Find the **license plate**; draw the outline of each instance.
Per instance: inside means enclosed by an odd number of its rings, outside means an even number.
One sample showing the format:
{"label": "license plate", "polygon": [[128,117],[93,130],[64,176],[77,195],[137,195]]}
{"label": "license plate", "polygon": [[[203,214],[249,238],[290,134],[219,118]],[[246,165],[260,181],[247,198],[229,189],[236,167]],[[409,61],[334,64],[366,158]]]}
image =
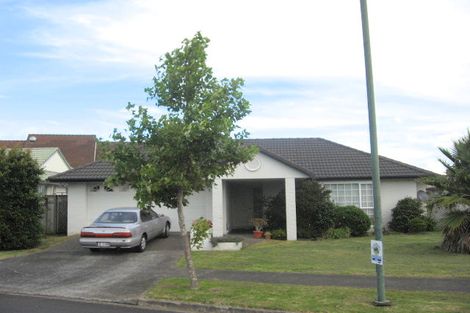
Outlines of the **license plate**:
{"label": "license plate", "polygon": [[97,243],[98,247],[110,247],[110,243],[106,242],[99,242]]}

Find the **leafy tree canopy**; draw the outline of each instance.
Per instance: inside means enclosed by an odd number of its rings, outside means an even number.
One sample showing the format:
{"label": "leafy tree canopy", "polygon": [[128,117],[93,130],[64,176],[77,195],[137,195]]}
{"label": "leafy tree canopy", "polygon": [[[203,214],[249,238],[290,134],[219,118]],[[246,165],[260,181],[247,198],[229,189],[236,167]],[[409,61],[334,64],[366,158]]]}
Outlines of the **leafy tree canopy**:
{"label": "leafy tree canopy", "polygon": [[153,80],[153,86],[146,89],[150,99],[154,100],[159,112],[164,113],[158,118],[152,116],[148,108],[128,103],[127,108],[133,116],[127,123],[128,127],[126,133],[114,132],[113,139],[120,143],[109,156],[115,167],[116,173],[110,181],[114,184],[129,182],[137,191],[136,197],[141,207],[147,207],[153,204],[176,207],[176,195],[178,190],[183,190],[185,197],[194,192],[200,191],[211,186],[215,178],[232,172],[239,163],[249,161],[257,150],[253,147],[245,147],[241,140],[247,136],[247,132],[237,126],[237,122],[249,113],[249,103],[243,96],[241,89],[244,83],[240,78],[219,80],[214,76],[211,68],[206,65],[208,40],[198,32],[191,40],[185,39],[181,48],[175,50],[160,59],[160,64],[156,66],[156,74]]}

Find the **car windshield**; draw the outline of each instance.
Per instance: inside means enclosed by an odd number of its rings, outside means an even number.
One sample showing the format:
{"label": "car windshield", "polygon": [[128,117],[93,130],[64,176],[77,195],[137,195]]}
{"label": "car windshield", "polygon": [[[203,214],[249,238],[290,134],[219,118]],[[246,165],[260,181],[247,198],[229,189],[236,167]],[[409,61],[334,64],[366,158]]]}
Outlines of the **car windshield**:
{"label": "car windshield", "polygon": [[94,222],[99,223],[133,223],[137,222],[137,213],[135,212],[105,212]]}

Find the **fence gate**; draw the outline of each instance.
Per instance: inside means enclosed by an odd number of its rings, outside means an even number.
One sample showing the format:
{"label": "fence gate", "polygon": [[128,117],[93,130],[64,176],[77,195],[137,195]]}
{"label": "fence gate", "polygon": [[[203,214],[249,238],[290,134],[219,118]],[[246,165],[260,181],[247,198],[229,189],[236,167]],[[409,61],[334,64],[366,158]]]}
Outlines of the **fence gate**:
{"label": "fence gate", "polygon": [[43,224],[46,234],[67,234],[67,195],[50,195],[45,197],[45,211],[43,219]]}

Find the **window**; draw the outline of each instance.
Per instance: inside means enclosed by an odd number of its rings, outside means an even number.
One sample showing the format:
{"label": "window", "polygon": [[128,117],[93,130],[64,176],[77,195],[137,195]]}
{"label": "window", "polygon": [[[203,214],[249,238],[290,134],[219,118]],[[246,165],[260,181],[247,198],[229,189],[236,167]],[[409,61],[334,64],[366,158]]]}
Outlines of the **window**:
{"label": "window", "polygon": [[328,183],[323,185],[325,188],[331,191],[330,195],[331,199],[335,204],[343,206],[348,205],[353,205],[358,207],[362,209],[369,217],[373,218],[373,191],[371,183]]}
{"label": "window", "polygon": [[152,215],[147,211],[143,211],[143,209],[140,213],[141,218],[142,222],[147,222],[151,220],[152,220]]}
{"label": "window", "polygon": [[159,218],[159,215],[155,212],[152,210],[149,211],[152,218],[152,219],[156,219]]}
{"label": "window", "polygon": [[133,223],[137,222],[137,214],[134,212],[116,212],[112,211],[114,212],[106,212],[101,215],[95,222],[98,223],[113,223],[124,224]]}

